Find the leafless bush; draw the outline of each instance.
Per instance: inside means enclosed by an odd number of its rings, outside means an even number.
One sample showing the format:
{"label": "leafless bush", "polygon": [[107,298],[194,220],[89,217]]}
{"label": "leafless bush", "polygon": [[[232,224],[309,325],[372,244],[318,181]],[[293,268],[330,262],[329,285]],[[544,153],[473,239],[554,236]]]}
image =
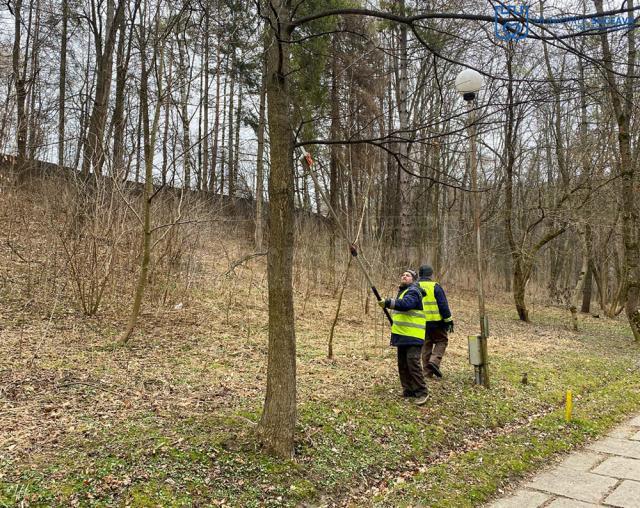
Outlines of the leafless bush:
{"label": "leafless bush", "polygon": [[0,202],[0,262],[2,277],[0,285],[6,303],[14,302],[23,307],[46,306],[47,295],[58,293],[67,284],[63,277],[64,263],[55,247],[48,225],[46,207],[41,190],[31,187],[19,187],[11,179],[6,179],[2,191]]}
{"label": "leafless bush", "polygon": [[188,300],[195,276],[201,270],[200,251],[203,245],[203,234],[204,226],[210,219],[210,214],[206,203],[194,195],[183,195],[172,192],[158,196],[153,215],[155,219],[154,238],[152,249],[152,260],[149,272],[149,297],[156,305],[165,305]]}
{"label": "leafless bush", "polygon": [[49,219],[59,247],[66,264],[67,273],[75,292],[75,301],[85,315],[93,315],[97,313],[107,290],[115,284],[127,280],[122,275],[132,269],[128,261],[132,257],[135,235],[131,227],[132,212],[123,204],[119,190],[112,187],[106,181],[98,180],[88,184],[78,181],[63,185],[55,197],[48,193]]}
{"label": "leafless bush", "polygon": [[[94,315],[106,307],[118,312],[129,305],[138,268],[141,238],[140,213],[142,197],[136,188],[126,188],[110,180],[84,182],[54,177],[32,181],[28,186],[3,188],[3,198],[0,202],[0,257],[3,261],[0,273],[0,290],[17,301],[48,307],[47,302],[54,294],[86,315]],[[212,213],[202,199],[192,195],[185,197],[173,191],[155,196],[153,207],[154,247],[149,275],[147,301],[155,306],[187,300],[196,274],[200,269],[202,219],[210,221]]]}

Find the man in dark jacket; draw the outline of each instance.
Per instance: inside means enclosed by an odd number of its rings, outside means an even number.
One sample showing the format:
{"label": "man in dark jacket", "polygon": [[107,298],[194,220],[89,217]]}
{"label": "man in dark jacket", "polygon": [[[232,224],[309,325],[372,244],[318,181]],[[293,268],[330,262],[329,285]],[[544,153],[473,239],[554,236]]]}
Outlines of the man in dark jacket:
{"label": "man in dark jacket", "polygon": [[392,311],[393,319],[391,338],[391,345],[397,347],[397,357],[399,377],[403,390],[403,396],[409,398],[417,405],[422,405],[427,402],[428,392],[420,362],[421,349],[424,343],[425,325],[424,313],[422,311],[423,292],[415,283],[417,276],[416,272],[412,270],[405,270],[401,276],[401,281],[397,297],[393,299],[380,300],[379,305]]}
{"label": "man in dark jacket", "polygon": [[426,335],[424,345],[422,349],[422,363],[426,377],[435,377],[441,378],[440,364],[448,344],[448,332],[453,332],[454,326],[451,314],[444,291],[438,283],[432,280],[433,274],[433,268],[429,265],[422,265],[419,270],[420,277],[418,283],[425,293],[422,301],[425,318]]}

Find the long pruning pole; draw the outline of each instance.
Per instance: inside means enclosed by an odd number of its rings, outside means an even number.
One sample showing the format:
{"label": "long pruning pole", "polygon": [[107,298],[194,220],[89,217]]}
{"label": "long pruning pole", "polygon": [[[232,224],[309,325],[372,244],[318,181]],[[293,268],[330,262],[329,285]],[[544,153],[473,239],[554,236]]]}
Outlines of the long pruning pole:
{"label": "long pruning pole", "polygon": [[[340,221],[328,198],[320,185],[316,175],[311,169],[313,162],[313,157],[302,147],[302,155],[299,159],[305,170],[311,177],[322,198],[325,202],[343,238],[349,243],[350,253],[357,263],[365,277],[377,301],[381,301],[382,299],[367,270],[361,260],[358,256],[358,252],[355,244],[351,242],[347,233]],[[393,324],[393,319],[385,307],[383,310],[390,324]]]}

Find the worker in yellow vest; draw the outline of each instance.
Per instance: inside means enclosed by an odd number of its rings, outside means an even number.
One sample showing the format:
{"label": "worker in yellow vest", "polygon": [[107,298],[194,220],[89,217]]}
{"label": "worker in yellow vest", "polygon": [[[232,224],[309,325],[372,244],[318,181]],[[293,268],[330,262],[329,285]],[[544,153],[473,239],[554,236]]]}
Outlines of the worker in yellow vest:
{"label": "worker in yellow vest", "polygon": [[422,302],[425,319],[426,336],[422,351],[422,362],[425,376],[441,378],[440,365],[448,345],[448,332],[453,332],[454,324],[444,290],[436,281],[432,280],[433,274],[433,269],[430,265],[426,264],[420,267],[418,284],[425,292]]}
{"label": "worker in yellow vest", "polygon": [[424,405],[428,399],[428,390],[424,379],[424,375],[420,361],[425,332],[425,321],[422,306],[423,292],[415,283],[417,279],[417,273],[413,270],[408,269],[402,273],[397,297],[378,301],[380,306],[391,310],[393,321],[391,333],[391,345],[397,348],[397,360],[399,376],[403,391],[403,397],[410,399],[415,405]]}

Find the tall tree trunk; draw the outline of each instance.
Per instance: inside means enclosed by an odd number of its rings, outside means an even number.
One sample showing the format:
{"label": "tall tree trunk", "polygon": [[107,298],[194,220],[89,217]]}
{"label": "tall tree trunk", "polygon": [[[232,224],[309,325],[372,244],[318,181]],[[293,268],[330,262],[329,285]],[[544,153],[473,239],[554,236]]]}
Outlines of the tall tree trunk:
{"label": "tall tree trunk", "polygon": [[189,79],[190,74],[187,47],[186,35],[181,33],[178,37],[180,76],[180,113],[182,124],[182,148],[184,179],[184,189],[190,189],[191,185],[191,174],[190,125],[188,108],[189,92],[190,88]]}
{"label": "tall tree trunk", "polygon": [[209,33],[210,17],[208,5],[205,9],[205,25],[203,37],[204,37],[204,71],[203,110],[203,123],[204,139],[199,140],[202,145],[202,162],[200,171],[201,179],[201,184],[198,189],[204,190],[208,189],[209,167],[209,69],[210,47]]}
{"label": "tall tree trunk", "polygon": [[164,122],[163,129],[162,155],[161,180],[163,186],[167,185],[168,167],[169,160],[168,153],[168,140],[169,128],[171,121],[171,114],[173,87],[173,74],[174,58],[173,51],[169,51],[169,52],[166,76],[166,87],[163,100],[163,106],[164,110],[163,117]]}
{"label": "tall tree trunk", "polygon": [[[553,145],[555,149],[555,158],[561,179],[561,185],[557,185],[551,176],[547,182],[551,185],[554,207],[557,207],[558,195],[566,191],[570,184],[567,156],[567,152],[564,141],[565,131],[562,121],[562,87],[560,83],[564,78],[561,73],[559,77],[560,82],[556,78],[556,73],[552,68],[546,41],[543,41],[544,60],[547,71],[547,78],[553,91],[553,109],[550,133],[553,139]],[[558,300],[560,295],[560,288],[566,286],[560,282],[561,275],[567,271],[568,243],[568,238],[548,250],[555,255],[550,264],[551,270],[549,285],[550,298]],[[550,172],[554,165],[549,157],[548,166]],[[553,223],[554,228],[558,227],[558,220],[554,218]],[[541,3],[541,15],[543,15],[543,7]],[[573,305],[573,299],[569,306]]]}
{"label": "tall tree trunk", "polygon": [[[599,34],[603,53],[603,62],[606,72],[607,83],[618,127],[619,169],[621,180],[621,192],[624,254],[622,273],[626,278],[626,302],[625,309],[635,341],[640,341],[640,219],[636,193],[634,188],[638,181],[638,171],[633,163],[631,143],[631,117],[633,105],[636,58],[635,31],[630,29],[627,34],[627,69],[625,78],[621,86],[617,84],[613,68],[613,59],[606,31],[602,30]],[[603,0],[594,0],[597,12],[603,14]],[[633,17],[634,0],[628,0],[628,16]]]}
{"label": "tall tree trunk", "polygon": [[[340,111],[338,99],[338,89],[337,50],[337,38],[333,38],[333,48],[334,58],[331,59],[331,89],[330,93],[331,107],[331,115],[330,136],[333,140],[338,139],[339,133],[340,116]],[[332,144],[330,148],[329,179],[329,197],[330,205],[333,210],[337,210],[338,198],[338,145]],[[336,231],[339,226],[335,223],[335,219],[331,218],[329,233],[329,262],[330,278],[334,287],[337,286],[336,271],[336,246],[337,238]]]}
{"label": "tall tree trunk", "polygon": [[[213,143],[211,157],[209,184],[209,189],[212,193],[216,191],[216,172],[218,153],[218,134],[220,123],[219,119],[220,111],[220,97],[221,57],[220,44],[219,40],[216,49],[216,95],[214,111]],[[222,195],[222,190],[220,192]]]}
{"label": "tall tree trunk", "polygon": [[[118,46],[116,52],[116,80],[115,101],[112,124],[113,136],[113,164],[112,173],[114,177],[122,180],[125,173],[125,151],[124,140],[126,123],[124,118],[126,82],[132,46],[131,42],[132,38],[131,32],[127,35],[126,25],[124,15],[120,24],[119,31]],[[125,43],[128,37],[128,44]]]}
{"label": "tall tree trunk", "polygon": [[[89,108],[90,110],[89,100],[83,100],[81,106],[80,119],[74,160],[72,167],[75,169],[79,168],[80,157],[83,151],[83,147],[86,141],[87,126],[89,121]],[[88,91],[91,87],[90,80],[91,56],[91,38],[87,37],[87,46],[85,49],[86,57],[85,66],[84,81],[83,85]]]}
{"label": "tall tree trunk", "polygon": [[[443,192],[446,192],[446,187],[437,185],[439,186],[432,186],[429,190],[430,194],[433,193],[433,209],[424,210],[426,214],[431,214],[432,227],[431,240],[426,239],[425,243],[432,243],[427,250],[433,262],[433,267],[436,274],[440,273],[440,268],[442,257],[442,251],[441,247],[442,237],[442,223],[440,219],[440,211],[442,207],[441,200]],[[435,178],[441,178],[440,165],[441,155],[440,151],[441,149],[439,141],[435,141],[432,157]]]}
{"label": "tall tree trunk", "polygon": [[526,271],[521,260],[519,259],[514,259],[513,287],[514,299],[517,313],[520,320],[525,322],[529,322],[529,315],[525,300],[526,292],[526,287],[528,282],[528,278],[526,275]]}
{"label": "tall tree trunk", "polygon": [[593,274],[592,263],[593,262],[589,261],[586,274],[585,275],[582,298],[581,311],[583,313],[590,313],[591,301],[593,289]]}
{"label": "tall tree trunk", "polygon": [[202,95],[204,86],[204,70],[202,65],[199,74],[199,85],[198,92],[200,96],[199,104],[197,109],[198,111],[198,130],[196,139],[197,141],[197,152],[196,163],[194,169],[196,180],[195,185],[195,189],[198,190],[201,188],[202,180],[202,153],[203,119],[203,99]]}
{"label": "tall tree trunk", "polygon": [[567,304],[572,316],[573,326],[574,331],[579,331],[577,311],[581,298],[584,293],[584,288],[586,284],[586,276],[589,270],[589,265],[590,265],[588,253],[586,234],[586,230],[584,229],[579,232],[582,246],[582,265],[575,285],[569,300]]}
{"label": "tall tree trunk", "polygon": [[241,124],[243,100],[242,99],[242,85],[240,81],[238,81],[238,102],[236,116],[234,151],[233,165],[234,185],[234,189],[237,189],[239,179],[240,159],[240,128]]}
{"label": "tall tree trunk", "polygon": [[[156,40],[154,44],[153,64],[156,69],[158,92],[153,118],[150,120],[149,109],[149,70],[147,64],[147,39],[150,35],[143,32],[139,37],[141,67],[140,98],[144,145],[144,155],[145,177],[143,196],[143,203],[141,263],[140,272],[134,295],[134,299],[127,327],[119,340],[119,344],[127,344],[137,323],[146,284],[151,257],[151,238],[152,234],[151,221],[151,207],[153,196],[153,158],[161,107],[163,63],[164,59],[162,43]],[[159,21],[160,17],[157,11],[155,17],[155,26],[149,29],[157,37],[160,32]]]}
{"label": "tall tree trunk", "polygon": [[[408,71],[407,26],[403,23],[399,28],[400,35],[399,40],[399,72],[397,86],[397,95],[399,126],[399,132],[401,137],[399,158],[402,166],[409,167],[409,147],[408,140],[409,136],[408,85]],[[405,266],[409,264],[412,259],[412,248],[413,244],[411,230],[412,195],[409,174],[400,167],[398,193],[400,224],[400,263]],[[406,15],[405,0],[400,0],[399,12]]]}
{"label": "tall tree trunk", "polygon": [[[504,219],[507,238],[513,262],[513,288],[514,300],[519,319],[528,323],[529,319],[525,299],[525,294],[527,282],[522,264],[522,248],[517,244],[514,229],[514,200],[513,192],[515,165],[515,154],[516,132],[515,110],[513,92],[513,82],[510,78],[507,84],[507,104],[505,134],[505,168],[506,174]],[[507,56],[507,63],[508,77],[512,78],[512,55],[510,51]]]}
{"label": "tall tree trunk", "polygon": [[437,254],[434,269],[437,269],[436,273],[441,275],[444,273],[449,257],[448,244],[449,246],[449,223],[450,219],[449,214],[449,189],[443,185],[441,192],[443,193],[441,211],[439,222],[441,229],[441,234],[438,239]]}
{"label": "tall tree trunk", "polygon": [[295,338],[292,277],[293,245],[293,196],[293,139],[290,123],[290,101],[287,80],[289,73],[290,46],[288,42],[290,31],[288,24],[292,14],[290,0],[272,0],[269,13],[271,29],[267,65],[267,93],[271,167],[269,178],[269,224],[270,238],[268,255],[269,319],[267,386],[263,413],[258,428],[258,435],[266,450],[281,457],[292,457],[294,450],[294,436],[296,421],[296,342]]}
{"label": "tall tree trunk", "polygon": [[97,66],[96,86],[94,103],[89,123],[87,136],[85,141],[83,155],[82,173],[86,178],[92,167],[95,174],[101,175],[104,161],[104,134],[108,110],[108,104],[110,95],[113,58],[116,37],[124,12],[125,0],[120,0],[114,7],[114,0],[109,0],[107,4],[107,21],[104,48],[102,48],[101,34],[96,30],[94,34],[96,50]]}
{"label": "tall tree trunk", "polygon": [[266,62],[263,56],[262,74],[262,78],[260,90],[257,141],[256,181],[256,196],[255,239],[255,248],[258,252],[263,250],[263,238],[264,234],[263,217],[263,209],[264,191],[263,187],[264,179],[264,151],[265,117],[266,85]]}
{"label": "tall tree trunk", "polygon": [[[220,170],[220,196],[224,195],[225,174],[227,155],[227,150],[225,144],[225,137],[227,130],[227,112],[226,101],[228,78],[227,80],[228,71],[225,77],[222,96],[224,99],[222,110],[222,132],[220,146],[221,153]],[[228,69],[228,56],[225,68]]]}
{"label": "tall tree trunk", "polygon": [[228,183],[229,197],[234,197],[236,189],[235,190],[236,177],[234,173],[235,164],[234,157],[235,154],[234,145],[235,138],[234,133],[234,102],[235,94],[236,72],[236,63],[235,48],[233,49],[231,60],[231,65],[229,72],[231,78],[230,85],[229,110],[228,133]]}
{"label": "tall tree trunk", "polygon": [[[577,61],[579,73],[580,105],[580,125],[579,129],[580,137],[580,143],[581,175],[582,179],[586,180],[586,189],[589,196],[592,192],[591,186],[593,170],[589,155],[588,124],[588,116],[587,97],[584,68],[581,57]],[[589,313],[591,301],[593,276],[592,231],[588,213],[583,213],[584,228],[583,247],[583,256],[586,264],[582,290],[582,299],[580,309],[582,313]],[[580,49],[584,52],[584,43]]]}
{"label": "tall tree trunk", "polygon": [[[29,120],[28,127],[28,139],[27,148],[28,158],[32,160],[36,159],[36,152],[40,143],[39,136],[40,127],[38,119],[40,115],[36,108],[37,98],[41,88],[38,87],[40,40],[40,35],[41,15],[40,0],[35,0],[35,5],[31,1],[30,11],[29,32],[32,33],[33,46],[30,57],[30,67],[29,106],[27,116]],[[32,22],[32,15],[35,19]]]}
{"label": "tall tree trunk", "polygon": [[[16,92],[17,120],[17,137],[16,135],[17,147],[16,170],[20,175],[25,169],[27,154],[27,146],[28,124],[26,112],[26,102],[27,94],[25,81],[26,76],[21,63],[21,58],[22,52],[21,45],[22,23],[22,0],[15,0],[14,5],[14,39],[12,55],[13,74]],[[27,56],[26,53],[23,58],[26,60]]]}
{"label": "tall tree trunk", "polygon": [[[136,183],[140,182],[140,171],[142,164],[142,156],[144,145],[142,151],[141,146],[143,134],[143,115],[142,108],[140,108],[138,113],[137,120],[137,124],[135,144],[135,149],[136,159],[134,179]],[[173,179],[171,183],[173,186]]]}

